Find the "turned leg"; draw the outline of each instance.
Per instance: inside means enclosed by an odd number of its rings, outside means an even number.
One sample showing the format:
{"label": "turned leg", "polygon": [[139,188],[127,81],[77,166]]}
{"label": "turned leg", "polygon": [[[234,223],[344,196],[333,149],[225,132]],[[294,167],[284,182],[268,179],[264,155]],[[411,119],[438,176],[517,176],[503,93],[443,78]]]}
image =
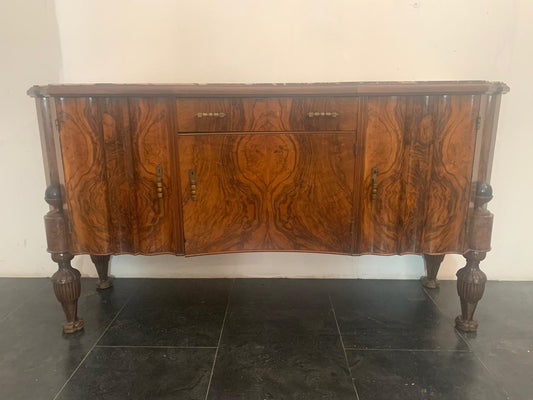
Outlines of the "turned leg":
{"label": "turned leg", "polygon": [[457,316],[455,322],[458,329],[469,332],[478,330],[478,322],[472,319],[478,302],[482,297],[484,291],[487,278],[484,272],[480,270],[479,266],[480,262],[485,258],[486,252],[469,251],[464,256],[467,261],[466,266],[460,269],[457,273],[457,289],[461,305],[461,315]]}
{"label": "turned leg", "polygon": [[90,255],[91,259],[95,265],[99,278],[99,279],[96,285],[97,289],[103,290],[109,288],[113,286],[112,279],[110,278],[108,273],[109,269],[109,265],[110,255]]}
{"label": "turned leg", "polygon": [[437,275],[441,264],[444,258],[444,255],[436,255],[424,254],[424,258],[426,270],[426,276],[422,276],[420,279],[422,285],[427,288],[434,289],[439,287],[439,284],[437,280]]}
{"label": "turned leg", "polygon": [[73,255],[69,253],[54,253],[52,256],[53,261],[58,263],[59,268],[57,272],[52,276],[52,280],[55,294],[63,309],[66,316],[66,321],[62,323],[62,328],[65,333],[72,333],[82,329],[84,326],[84,322],[77,314],[77,306],[81,291],[81,287],[80,272],[71,266],[71,262]]}
{"label": "turned leg", "polygon": [[455,320],[457,328],[463,331],[472,332],[477,330],[478,326],[478,322],[473,319],[473,316],[479,301],[483,295],[487,278],[484,272],[480,270],[479,265],[481,261],[485,258],[486,252],[490,250],[490,242],[493,220],[493,215],[486,209],[486,205],[492,198],[492,188],[487,182],[479,182],[477,185],[474,200],[474,206],[470,214],[467,229],[467,242],[469,250],[463,255],[466,259],[466,266],[460,269],[457,273],[457,289],[461,305],[461,314]]}
{"label": "turned leg", "polygon": [[51,210],[44,217],[48,250],[52,256],[52,260],[58,264],[58,270],[52,277],[53,286],[56,297],[62,306],[67,319],[62,325],[64,333],[73,333],[83,328],[84,324],[83,320],[77,316],[77,305],[81,290],[80,272],[71,266],[71,260],[74,258],[69,249],[70,238],[66,226],[66,217],[62,210],[61,189],[59,185],[51,185],[46,189],[45,196],[46,202],[51,206]]}

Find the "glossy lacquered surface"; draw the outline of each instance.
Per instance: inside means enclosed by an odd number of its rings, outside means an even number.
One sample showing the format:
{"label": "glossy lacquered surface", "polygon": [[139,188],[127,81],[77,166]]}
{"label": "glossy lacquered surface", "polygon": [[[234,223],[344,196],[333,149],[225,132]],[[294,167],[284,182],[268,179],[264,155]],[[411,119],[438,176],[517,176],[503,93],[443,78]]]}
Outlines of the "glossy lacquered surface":
{"label": "glossy lacquered surface", "polygon": [[[89,97],[58,99],[56,104],[65,184],[65,194],[70,222],[73,252],[94,254],[137,253],[148,254],[169,252],[180,253],[182,246],[177,190],[173,174],[175,156],[172,150],[173,128],[169,104],[165,100],[136,98],[98,99]],[[162,170],[163,198],[158,198],[156,187],[156,169],[159,165]]]}
{"label": "glossy lacquered surface", "polygon": [[[241,251],[269,250],[333,252],[350,254],[352,250],[353,234],[351,227],[354,183],[354,157],[355,135],[338,133],[290,134],[218,134],[209,135],[184,135],[179,137],[180,170],[181,174],[185,242],[185,252],[190,255]],[[189,175],[192,168],[195,172],[196,194],[193,200]]]}
{"label": "glossy lacquered surface", "polygon": [[[357,253],[393,254],[402,253],[431,253],[462,252],[464,248],[465,232],[465,222],[468,212],[476,130],[476,119],[479,113],[479,96],[396,96],[368,98],[363,101],[361,110],[364,154],[361,168],[363,176],[360,214],[361,228]],[[372,190],[372,168],[378,168],[377,193],[373,201],[367,194]]]}
{"label": "glossy lacquered surface", "polygon": [[[490,175],[501,94],[509,90],[505,84],[469,80],[464,82],[405,82],[266,85],[86,85],[34,87],[28,93],[36,98],[47,181],[46,200],[51,207],[45,218],[48,250],[60,269],[53,275],[54,293],[66,312],[63,331],[71,334],[83,328],[84,322],[76,310],[80,289],[80,273],[70,264],[74,254],[90,254],[99,272],[99,289],[109,288],[108,264],[109,254],[183,254],[188,256],[234,252],[275,251],[312,252],[343,254],[423,254],[430,263],[423,285],[437,287],[436,276],[444,253],[463,253],[468,263],[457,273],[461,313],[456,319],[457,328],[470,332],[478,330],[474,312],[482,296],[487,278],[478,266],[489,251],[493,217],[485,206],[492,198]],[[366,335],[371,346],[372,332]]]}
{"label": "glossy lacquered surface", "polygon": [[[273,132],[280,131],[284,132],[313,131],[355,131],[357,124],[357,97],[279,97],[277,98],[238,98],[204,99],[183,99],[177,101],[178,128],[180,132],[224,132],[228,131],[239,132]],[[218,113],[218,117],[203,116],[199,118],[198,113]],[[316,113],[328,113],[332,115],[315,115]],[[313,112],[313,116],[308,115]]]}
{"label": "glossy lacquered surface", "polygon": [[[478,318],[485,328],[476,335],[457,333],[453,327],[457,301],[455,282],[443,281],[438,291],[424,291],[416,281],[326,280],[171,280],[116,279],[114,288],[104,291],[94,292],[95,279],[84,279],[79,305],[86,322],[85,330],[64,336],[58,326],[63,317],[52,296],[40,296],[51,288],[48,279],[0,279],[0,324],[0,397],[13,400],[92,399],[160,399],[357,399],[355,389],[359,399],[475,399],[529,399],[533,388],[529,373],[533,367],[532,331],[533,283],[488,282],[489,290],[478,310]],[[163,309],[163,313],[151,313],[155,309]]]}
{"label": "glossy lacquered surface", "polygon": [[[125,85],[123,96],[89,96],[90,90],[107,86],[78,87],[79,97],[38,98],[38,106],[49,182],[60,185],[72,254],[153,254],[168,253],[192,255],[245,251],[300,251],[349,254],[464,253],[467,249],[468,216],[473,206],[473,184],[490,174],[499,93],[505,91],[503,85],[483,82],[435,83],[296,85],[254,85],[161,86],[160,96],[133,96]],[[260,97],[236,96],[237,90],[269,90]],[[363,88],[381,88],[383,94],[364,95]],[[199,91],[197,97],[190,97],[187,87]],[[165,90],[184,89],[170,97]],[[228,97],[216,96],[225,87]],[[159,86],[145,86],[148,92]],[[405,88],[405,94],[393,90]],[[49,87],[52,93],[60,87]]]}

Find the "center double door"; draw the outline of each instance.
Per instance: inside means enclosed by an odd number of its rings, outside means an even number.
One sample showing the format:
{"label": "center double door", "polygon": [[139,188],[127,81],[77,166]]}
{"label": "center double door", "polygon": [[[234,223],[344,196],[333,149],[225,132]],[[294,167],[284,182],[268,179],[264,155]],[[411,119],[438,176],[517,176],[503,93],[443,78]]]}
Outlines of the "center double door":
{"label": "center double door", "polygon": [[179,135],[178,142],[184,225],[185,251],[186,255],[249,251],[295,251],[340,253],[351,254],[353,245],[354,153],[356,137],[354,132],[285,132],[281,133],[233,132],[192,133]]}

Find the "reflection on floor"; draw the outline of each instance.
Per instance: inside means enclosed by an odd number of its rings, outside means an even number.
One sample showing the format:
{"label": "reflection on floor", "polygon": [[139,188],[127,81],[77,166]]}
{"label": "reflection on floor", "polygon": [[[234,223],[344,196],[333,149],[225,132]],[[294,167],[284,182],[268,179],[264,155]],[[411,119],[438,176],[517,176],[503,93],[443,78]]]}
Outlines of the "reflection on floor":
{"label": "reflection on floor", "polygon": [[423,290],[417,281],[242,279],[233,280],[116,279],[114,288],[96,292],[93,279],[84,279],[79,311],[86,324],[84,331],[64,336],[60,331],[63,314],[47,279],[20,279],[2,278],[0,282],[0,399],[226,399],[231,400],[298,399],[388,399],[532,399],[533,392],[533,282],[489,282],[477,312],[480,328],[477,335],[460,333],[453,328],[453,320],[459,308],[454,282],[444,281],[438,290]]}

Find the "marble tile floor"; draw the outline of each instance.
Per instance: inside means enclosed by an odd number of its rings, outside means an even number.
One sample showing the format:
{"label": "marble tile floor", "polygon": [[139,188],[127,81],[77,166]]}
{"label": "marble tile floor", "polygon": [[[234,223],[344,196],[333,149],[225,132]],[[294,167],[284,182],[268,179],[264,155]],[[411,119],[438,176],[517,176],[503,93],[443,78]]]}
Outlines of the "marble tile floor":
{"label": "marble tile floor", "polygon": [[84,330],[70,335],[61,334],[62,310],[54,296],[49,279],[0,278],[0,399],[62,399],[208,399],[246,400],[437,399],[454,400],[533,399],[533,282],[489,282],[476,314],[481,326],[477,334],[466,334],[455,331],[453,324],[459,305],[454,281],[442,281],[440,289],[426,291],[415,281],[359,280],[215,279],[116,279],[113,289],[97,292],[94,279],[83,279],[79,310],[86,323]]}

